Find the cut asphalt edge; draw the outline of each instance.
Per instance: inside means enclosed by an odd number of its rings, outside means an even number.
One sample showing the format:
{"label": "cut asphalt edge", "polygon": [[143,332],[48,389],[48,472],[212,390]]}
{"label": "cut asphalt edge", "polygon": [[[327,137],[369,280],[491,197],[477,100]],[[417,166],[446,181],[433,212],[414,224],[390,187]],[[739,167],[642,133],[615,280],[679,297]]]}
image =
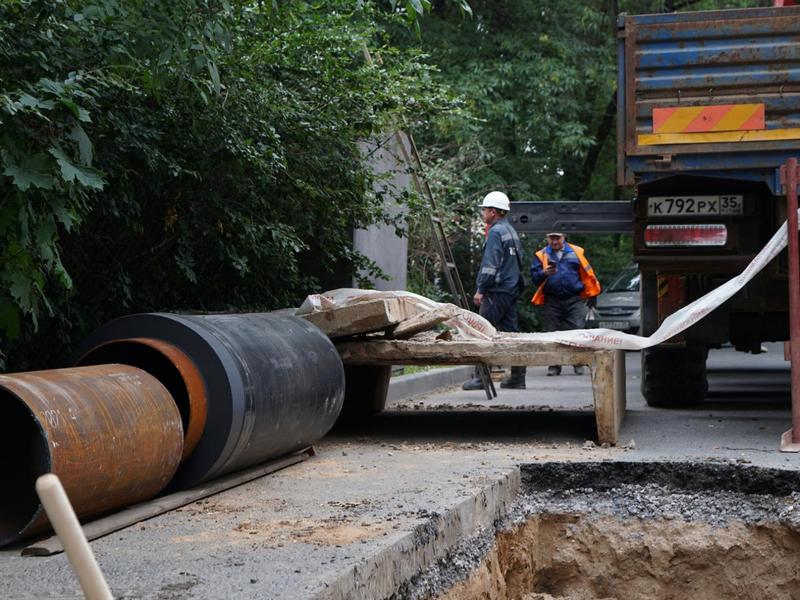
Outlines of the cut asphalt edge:
{"label": "cut asphalt edge", "polygon": [[[464,540],[483,532],[494,534],[495,523],[503,518],[518,497],[521,487],[521,476],[519,468],[513,468],[441,514],[434,513],[389,547],[384,548],[359,565],[349,568],[337,578],[325,584],[326,588],[313,596],[314,600],[372,600],[378,598],[401,598],[413,593],[415,579],[432,566],[444,559]],[[396,401],[434,392],[459,384],[472,377],[475,367],[468,366],[437,369],[391,378],[387,400]]]}

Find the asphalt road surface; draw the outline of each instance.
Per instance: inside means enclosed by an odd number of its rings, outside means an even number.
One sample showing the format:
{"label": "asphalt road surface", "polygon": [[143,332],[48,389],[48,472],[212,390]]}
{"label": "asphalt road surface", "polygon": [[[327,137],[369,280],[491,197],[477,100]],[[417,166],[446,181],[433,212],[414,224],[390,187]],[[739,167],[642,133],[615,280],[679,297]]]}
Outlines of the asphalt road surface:
{"label": "asphalt road surface", "polygon": [[[758,457],[759,464],[778,466],[794,463],[790,455],[776,453],[781,433],[790,427],[790,375],[781,344],[768,344],[766,353],[755,355],[738,353],[729,348],[710,351],[708,363],[709,391],[707,401],[695,407],[665,410],[648,407],[640,393],[640,355],[634,351],[626,354],[627,388],[627,411],[621,434],[620,446],[633,443],[626,457],[677,459],[695,457],[741,458],[743,452],[748,460]],[[575,376],[569,367],[564,367],[560,376],[547,378],[542,367],[528,369],[527,390],[499,390],[498,398],[488,403],[482,391],[465,392],[455,389],[421,398],[397,402],[389,410],[363,425],[336,428],[327,440],[345,442],[361,436],[384,442],[398,441],[428,443],[555,444],[565,447],[577,446],[594,437],[594,420],[589,375]]]}
{"label": "asphalt road surface", "polygon": [[[392,404],[386,412],[363,423],[337,426],[317,447],[318,456],[277,473],[97,540],[91,544],[117,598],[305,598],[386,597],[386,591],[411,577],[468,530],[493,523],[492,507],[502,506],[520,463],[541,461],[678,460],[718,461],[800,470],[800,455],[778,453],[779,435],[790,427],[790,380],[781,345],[775,344],[765,354],[751,356],[725,349],[712,352],[709,359],[710,398],[702,405],[691,409],[669,410],[648,408],[639,394],[639,354],[627,354],[628,409],[618,448],[599,448],[586,441],[595,438],[589,375],[575,376],[566,367],[561,377],[546,377],[544,368],[528,369],[527,390],[501,390],[498,399],[488,403],[483,393],[454,390]],[[0,551],[0,598],[78,598],[78,586],[63,555],[47,558],[19,557],[19,547]]]}

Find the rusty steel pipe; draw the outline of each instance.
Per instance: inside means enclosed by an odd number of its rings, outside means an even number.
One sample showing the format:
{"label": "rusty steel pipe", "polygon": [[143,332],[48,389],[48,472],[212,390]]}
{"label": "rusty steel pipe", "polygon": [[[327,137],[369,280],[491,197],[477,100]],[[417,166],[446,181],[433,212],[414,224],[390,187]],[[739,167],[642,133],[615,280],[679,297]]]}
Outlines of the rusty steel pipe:
{"label": "rusty steel pipe", "polygon": [[51,471],[61,480],[79,518],[86,518],[152,498],[168,484],[178,467],[183,443],[183,433],[179,412],[167,389],[156,379],[138,368],[117,364],[0,375],[0,477],[4,484],[0,496],[0,545],[46,530],[49,523],[35,492],[35,482],[38,476]]}
{"label": "rusty steel pipe", "polygon": [[122,363],[140,368],[156,378],[168,389],[181,415],[184,433],[183,451],[181,461],[185,460],[197,446],[205,429],[207,417],[207,398],[205,385],[201,374],[195,363],[177,347],[167,342],[151,338],[131,338],[111,341],[93,348],[78,360],[79,365],[89,365],[115,363]]}
{"label": "rusty steel pipe", "polygon": [[[181,315],[161,313],[149,313],[128,316],[106,323],[84,340],[78,352],[81,361],[97,362],[110,358],[103,353],[114,350],[113,359],[126,364],[143,365],[141,353],[152,349],[132,340],[156,340],[174,347],[195,365],[202,379],[206,395],[207,420],[198,444],[182,463],[168,489],[172,491],[192,486],[290,453],[314,444],[327,433],[338,417],[344,399],[344,370],[338,352],[328,337],[312,324],[298,317],[270,314]],[[174,392],[181,387],[170,384],[166,387]],[[171,370],[153,374],[160,378]]]}

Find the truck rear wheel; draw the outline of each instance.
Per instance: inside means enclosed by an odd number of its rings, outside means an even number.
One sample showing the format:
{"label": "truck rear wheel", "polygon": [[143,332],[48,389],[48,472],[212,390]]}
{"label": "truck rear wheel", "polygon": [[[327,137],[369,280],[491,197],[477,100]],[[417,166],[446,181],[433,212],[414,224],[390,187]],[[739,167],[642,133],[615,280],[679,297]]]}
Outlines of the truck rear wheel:
{"label": "truck rear wheel", "polygon": [[683,347],[659,347],[642,350],[642,377],[641,390],[648,406],[667,408],[690,406],[701,403],[707,394],[708,388],[706,369],[707,348],[700,344],[693,344]]}

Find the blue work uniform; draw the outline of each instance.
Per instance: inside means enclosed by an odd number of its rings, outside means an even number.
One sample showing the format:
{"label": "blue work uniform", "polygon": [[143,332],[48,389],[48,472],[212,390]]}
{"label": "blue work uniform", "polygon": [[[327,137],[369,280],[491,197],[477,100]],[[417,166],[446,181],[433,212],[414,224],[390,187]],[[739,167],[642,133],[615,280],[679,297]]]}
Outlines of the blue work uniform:
{"label": "blue work uniform", "polygon": [[483,249],[483,257],[477,279],[477,291],[485,296],[480,307],[480,314],[489,321],[500,331],[518,332],[517,301],[525,286],[521,268],[522,262],[522,247],[518,234],[505,218],[501,218],[490,227]]}
{"label": "blue work uniform", "polygon": [[581,264],[579,258],[569,244],[565,243],[560,260],[549,245],[545,249],[548,263],[556,264],[556,272],[549,276],[544,273],[542,261],[535,255],[530,270],[534,288],[545,282],[544,289],[545,300],[542,317],[545,331],[560,331],[584,328],[587,309],[585,299],[580,296],[584,289],[584,284],[580,276]]}

